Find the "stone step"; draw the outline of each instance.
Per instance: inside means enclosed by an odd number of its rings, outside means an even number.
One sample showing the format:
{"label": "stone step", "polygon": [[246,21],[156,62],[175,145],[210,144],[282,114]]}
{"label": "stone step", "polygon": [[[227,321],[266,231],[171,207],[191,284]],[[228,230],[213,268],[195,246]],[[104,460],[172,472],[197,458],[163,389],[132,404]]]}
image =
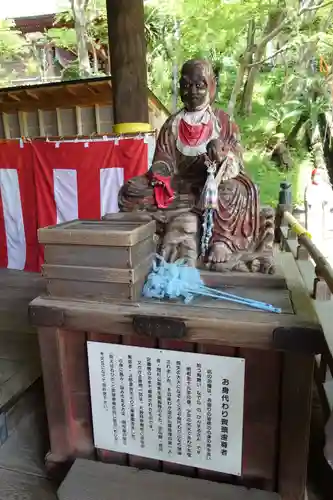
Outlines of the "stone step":
{"label": "stone step", "polygon": [[145,470],[140,470],[133,468],[80,459],[77,459],[58,491],[58,500],[181,500],[280,500],[280,496],[276,493],[262,491],[224,484],[216,483],[200,479],[190,478]]}
{"label": "stone step", "polygon": [[23,500],[57,500],[57,497],[51,484],[48,480],[40,477],[8,470],[0,469],[0,500],[14,500],[18,499]]}

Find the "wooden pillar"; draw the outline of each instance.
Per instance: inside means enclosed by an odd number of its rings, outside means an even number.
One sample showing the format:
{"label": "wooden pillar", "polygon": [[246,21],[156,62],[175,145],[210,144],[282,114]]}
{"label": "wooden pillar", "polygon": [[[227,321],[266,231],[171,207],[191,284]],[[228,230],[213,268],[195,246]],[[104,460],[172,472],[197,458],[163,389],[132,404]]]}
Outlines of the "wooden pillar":
{"label": "wooden pillar", "polygon": [[110,61],[111,65],[112,85],[114,113],[114,123],[149,123],[148,102],[146,56],[146,47],[144,31],[144,11],[143,0],[106,0],[108,24]]}

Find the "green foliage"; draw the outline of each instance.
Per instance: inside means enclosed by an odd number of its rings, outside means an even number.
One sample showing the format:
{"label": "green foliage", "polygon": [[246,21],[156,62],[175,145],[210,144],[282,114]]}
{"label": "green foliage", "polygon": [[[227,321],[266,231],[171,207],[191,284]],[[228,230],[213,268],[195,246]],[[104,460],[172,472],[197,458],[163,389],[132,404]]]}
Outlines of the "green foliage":
{"label": "green foliage", "polygon": [[74,28],[52,28],[47,31],[47,37],[56,44],[56,46],[66,49],[71,49],[69,50],[75,49],[76,45],[76,34]]}
{"label": "green foliage", "polygon": [[[261,73],[258,79],[254,96],[253,113],[248,117],[237,116],[236,120],[241,132],[241,138],[244,149],[245,169],[260,189],[261,204],[276,206],[279,184],[286,179],[293,184],[293,199],[298,203],[302,202],[305,184],[311,167],[311,160],[308,153],[301,142],[296,148],[291,151],[293,165],[291,171],[281,171],[274,162],[270,160],[271,150],[267,146],[275,136],[282,138],[288,133],[297,120],[299,113],[293,117],[287,117],[286,110],[281,104],[281,100],[283,91],[284,73],[280,68],[276,68],[270,74]],[[228,98],[217,102],[221,107],[225,108]],[[228,81],[229,73],[224,71],[221,81]],[[276,132],[280,125],[282,128],[280,133]]]}
{"label": "green foliage", "polygon": [[62,81],[76,80],[80,79],[80,67],[78,59],[74,60],[75,61],[70,62],[68,66],[62,71]]}
{"label": "green foliage", "polygon": [[23,54],[28,52],[26,45],[25,40],[21,35],[19,31],[15,29],[15,25],[14,21],[10,20],[0,20],[0,57],[1,61],[6,61],[15,59],[19,59]]}
{"label": "green foliage", "polygon": [[11,80],[15,78],[15,71],[9,74],[7,68],[4,67],[5,64],[12,61],[19,61],[30,52],[26,42],[26,41],[19,31],[15,27],[14,21],[10,20],[4,20],[0,19],[0,86],[4,86],[10,82]]}

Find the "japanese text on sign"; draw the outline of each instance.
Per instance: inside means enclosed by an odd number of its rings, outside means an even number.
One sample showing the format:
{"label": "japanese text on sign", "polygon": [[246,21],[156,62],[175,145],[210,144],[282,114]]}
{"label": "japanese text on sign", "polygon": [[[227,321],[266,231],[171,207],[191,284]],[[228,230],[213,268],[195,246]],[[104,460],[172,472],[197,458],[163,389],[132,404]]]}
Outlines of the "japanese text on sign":
{"label": "japanese text on sign", "polygon": [[243,422],[244,381],[245,364],[244,359],[183,352],[153,349],[122,345],[88,342],[88,356],[95,446],[102,449],[126,453],[154,459],[167,461],[237,475],[241,475]]}

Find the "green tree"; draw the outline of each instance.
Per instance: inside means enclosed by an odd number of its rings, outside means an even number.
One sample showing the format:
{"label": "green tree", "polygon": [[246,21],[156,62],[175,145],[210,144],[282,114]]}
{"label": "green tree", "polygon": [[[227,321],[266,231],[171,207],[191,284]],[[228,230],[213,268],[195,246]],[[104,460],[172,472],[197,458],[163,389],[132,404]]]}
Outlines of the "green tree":
{"label": "green tree", "polygon": [[0,20],[0,85],[3,86],[8,82],[14,79],[14,73],[8,73],[8,63],[22,60],[29,52],[28,44],[20,31],[16,29],[15,24],[13,20]]}

